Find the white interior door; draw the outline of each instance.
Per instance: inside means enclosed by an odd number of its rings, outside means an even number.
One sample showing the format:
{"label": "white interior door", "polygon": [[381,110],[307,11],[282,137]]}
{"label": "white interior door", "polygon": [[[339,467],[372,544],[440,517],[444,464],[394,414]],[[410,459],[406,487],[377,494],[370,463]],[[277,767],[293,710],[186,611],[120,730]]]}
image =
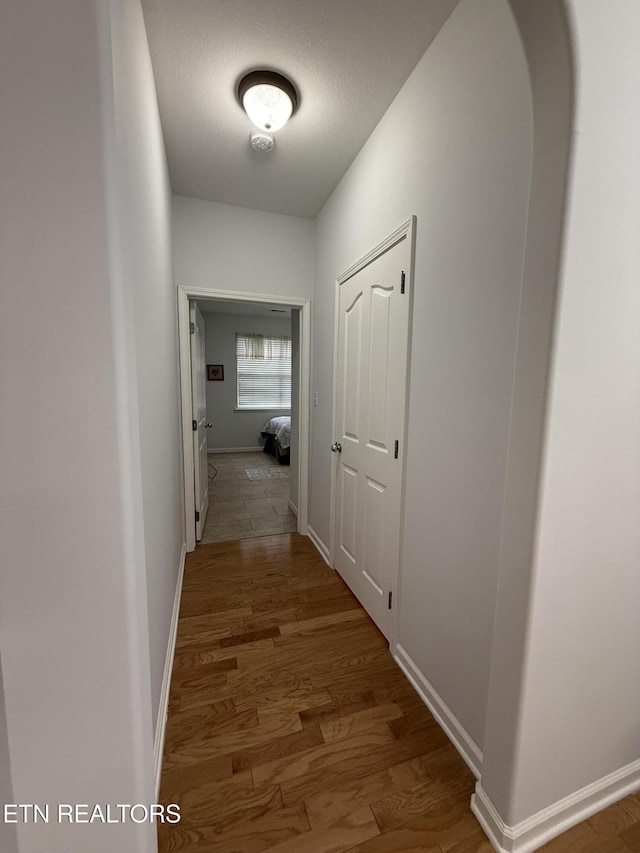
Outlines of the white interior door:
{"label": "white interior door", "polygon": [[190,306],[192,413],[194,471],[195,513],[196,540],[201,541],[208,507],[207,413],[206,408],[206,377],[205,334],[203,317],[195,302],[191,302]]}
{"label": "white interior door", "polygon": [[410,263],[411,259],[411,232],[408,227],[401,238],[372,256],[351,275],[345,274],[340,280],[337,357],[336,440],[332,448],[336,457],[337,473],[335,480],[335,567],[386,637],[390,639],[392,627],[392,595],[396,588],[399,558],[402,484],[402,464],[408,360]]}

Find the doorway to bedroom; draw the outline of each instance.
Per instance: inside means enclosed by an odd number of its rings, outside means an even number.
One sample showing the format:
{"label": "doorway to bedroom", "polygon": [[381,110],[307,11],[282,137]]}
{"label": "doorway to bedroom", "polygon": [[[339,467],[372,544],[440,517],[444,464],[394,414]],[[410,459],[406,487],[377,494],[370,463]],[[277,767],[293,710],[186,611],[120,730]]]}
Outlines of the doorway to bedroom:
{"label": "doorway to bedroom", "polygon": [[308,301],[288,305],[283,298],[250,296],[217,291],[191,292],[180,289],[180,329],[182,397],[185,462],[185,496],[188,551],[201,544],[306,531],[308,419]]}
{"label": "doorway to bedroom", "polygon": [[297,343],[297,318],[289,307],[252,303],[224,303],[200,299],[196,304],[202,313],[205,331],[208,511],[199,541],[207,543],[297,531],[295,494],[291,494],[291,453],[297,458],[297,413],[292,410],[297,402],[292,392],[293,345]]}

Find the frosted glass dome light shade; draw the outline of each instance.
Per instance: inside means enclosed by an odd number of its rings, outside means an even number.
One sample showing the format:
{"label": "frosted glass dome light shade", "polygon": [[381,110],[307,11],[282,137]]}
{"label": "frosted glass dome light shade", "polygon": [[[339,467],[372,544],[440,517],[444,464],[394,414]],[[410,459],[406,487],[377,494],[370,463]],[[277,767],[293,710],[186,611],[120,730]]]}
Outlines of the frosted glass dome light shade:
{"label": "frosted glass dome light shade", "polygon": [[277,131],[283,127],[294,112],[297,105],[297,97],[294,87],[286,78],[274,72],[253,72],[245,76],[240,82],[238,89],[239,98],[247,114],[254,125],[261,130],[271,132]]}
{"label": "frosted glass dome light shade", "polygon": [[265,131],[276,131],[283,127],[292,114],[293,105],[288,95],[280,89],[271,85],[264,84],[251,87],[245,94],[243,98],[243,106],[249,117],[256,127]]}

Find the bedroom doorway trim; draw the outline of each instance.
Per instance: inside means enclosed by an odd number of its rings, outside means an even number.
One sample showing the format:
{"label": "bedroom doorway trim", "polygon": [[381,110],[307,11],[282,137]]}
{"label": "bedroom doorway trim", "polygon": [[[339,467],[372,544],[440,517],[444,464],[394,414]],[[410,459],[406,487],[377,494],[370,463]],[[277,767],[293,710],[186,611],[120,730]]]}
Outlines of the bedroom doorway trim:
{"label": "bedroom doorway trim", "polygon": [[188,551],[194,551],[196,544],[195,529],[194,460],[191,422],[192,418],[192,405],[190,363],[189,301],[196,299],[224,302],[266,303],[298,309],[300,313],[300,367],[298,420],[299,424],[298,514],[298,533],[308,535],[309,432],[310,428],[310,353],[311,307],[309,299],[269,294],[180,286],[176,289],[178,293],[178,329],[183,466],[185,540]]}

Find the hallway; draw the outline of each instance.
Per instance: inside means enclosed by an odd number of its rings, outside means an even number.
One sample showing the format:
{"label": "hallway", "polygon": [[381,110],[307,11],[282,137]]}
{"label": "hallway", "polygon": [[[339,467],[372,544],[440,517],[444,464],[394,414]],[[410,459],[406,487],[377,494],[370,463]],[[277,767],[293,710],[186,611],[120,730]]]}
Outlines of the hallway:
{"label": "hallway", "polygon": [[161,801],[180,803],[182,818],[178,825],[160,827],[160,851],[199,850],[215,853],[278,851],[406,850],[409,834],[422,849],[462,851],[459,841],[475,839],[474,850],[490,850],[468,805],[475,779],[390,656],[386,643],[337,574],[326,566],[309,540],[294,534],[201,546],[187,558],[163,766]]}
{"label": "hallway", "polygon": [[[335,572],[328,568],[309,541],[295,533],[201,546],[187,558],[166,738],[160,802],[181,805],[180,824],[160,827],[160,852],[255,853],[321,853],[355,850],[366,853],[418,850],[428,853],[488,853],[492,849],[468,806],[475,779],[392,659],[381,635]],[[547,853],[599,853],[640,849],[640,798],[636,795],[620,802],[545,846]]]}

